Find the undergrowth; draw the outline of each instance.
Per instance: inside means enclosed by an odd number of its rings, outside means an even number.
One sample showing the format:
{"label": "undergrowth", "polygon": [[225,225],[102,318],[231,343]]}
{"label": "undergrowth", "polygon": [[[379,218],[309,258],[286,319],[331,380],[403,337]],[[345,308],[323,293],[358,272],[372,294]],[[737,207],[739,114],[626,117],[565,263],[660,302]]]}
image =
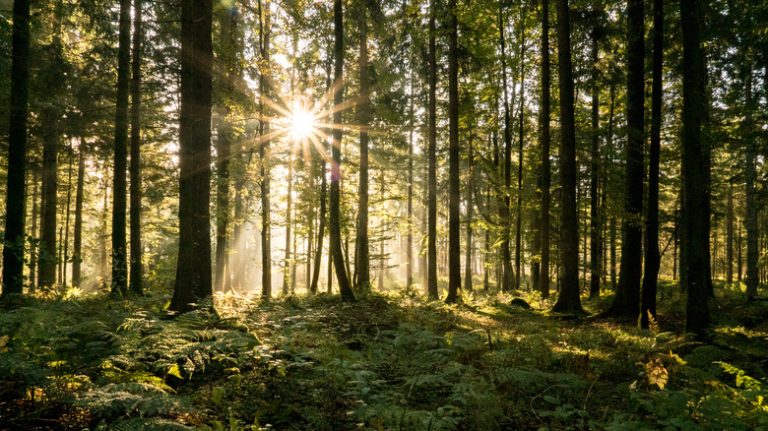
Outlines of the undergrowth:
{"label": "undergrowth", "polygon": [[[660,319],[649,332],[604,321],[575,320],[546,313],[552,304],[518,291],[534,308],[511,306],[511,295],[477,296],[453,307],[409,295],[370,295],[351,305],[334,297],[290,298],[266,303],[230,296],[216,298],[216,312],[209,306],[170,320],[162,308],[164,298],[139,298],[129,301],[113,301],[98,295],[52,299],[30,298],[20,308],[0,312],[0,429],[115,430],[419,430],[602,429],[611,430],[768,429],[768,321],[768,307],[762,303],[745,303],[737,290],[718,288],[712,341],[706,344],[678,334],[681,303],[668,285]],[[603,304],[589,301],[586,306],[596,311]]]}

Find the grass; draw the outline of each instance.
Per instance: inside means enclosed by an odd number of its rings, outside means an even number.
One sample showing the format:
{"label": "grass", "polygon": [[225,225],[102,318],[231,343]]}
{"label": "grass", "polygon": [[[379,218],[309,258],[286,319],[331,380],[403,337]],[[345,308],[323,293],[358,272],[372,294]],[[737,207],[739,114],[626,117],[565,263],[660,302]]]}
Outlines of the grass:
{"label": "grass", "polygon": [[[424,300],[418,295],[372,294],[350,305],[333,296],[291,297],[265,304],[234,296],[216,297],[216,312],[202,310],[165,321],[165,295],[112,303],[102,295],[74,295],[61,299],[30,298],[21,308],[0,314],[0,429],[239,430],[365,430],[651,429],[768,429],[768,375],[768,305],[763,302],[746,303],[738,287],[718,286],[712,340],[707,345],[681,334],[683,303],[674,285],[662,286],[660,319],[649,332],[607,321],[573,320],[547,314],[551,303],[524,292],[516,292],[534,307],[530,310],[510,305],[511,295],[478,295],[455,307]],[[603,299],[584,303],[593,312],[606,306]]]}

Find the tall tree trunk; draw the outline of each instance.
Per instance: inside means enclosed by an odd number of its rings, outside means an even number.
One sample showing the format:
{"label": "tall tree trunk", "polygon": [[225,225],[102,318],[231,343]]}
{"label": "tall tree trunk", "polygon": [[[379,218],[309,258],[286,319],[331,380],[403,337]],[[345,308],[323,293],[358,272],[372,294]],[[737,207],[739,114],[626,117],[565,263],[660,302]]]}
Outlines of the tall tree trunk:
{"label": "tall tree trunk", "polygon": [[[263,119],[260,123],[260,134],[261,144],[259,148],[260,162],[260,170],[261,215],[262,227],[261,234],[262,256],[262,299],[270,299],[272,287],[271,234],[271,218],[270,189],[271,175],[270,122]],[[270,57],[271,19],[271,0],[264,0],[265,4],[259,0],[259,27],[260,53],[265,65],[260,76],[260,93],[259,108],[262,118],[269,118],[265,102],[271,95],[270,87],[271,68]]]}
{"label": "tall tree trunk", "polygon": [[30,291],[35,291],[37,286],[36,270],[37,266],[38,250],[39,246],[38,242],[40,237],[38,229],[39,224],[38,224],[41,214],[39,205],[40,185],[40,176],[38,168],[33,167],[33,176],[32,181],[33,185],[32,198],[32,218],[31,235],[34,240],[30,246],[29,277]]}
{"label": "tall tree trunk", "polygon": [[210,219],[210,187],[212,79],[211,75],[212,57],[212,0],[182,0],[181,45],[182,50],[181,73],[180,161],[179,229],[179,254],[174,294],[169,309],[178,312],[188,311],[196,303],[212,294]]}
{"label": "tall tree trunk", "polygon": [[142,217],[141,143],[141,92],[142,34],[143,29],[142,16],[142,0],[134,0],[133,40],[132,57],[131,102],[131,136],[130,151],[131,155],[129,168],[131,181],[130,186],[130,211],[129,215],[130,221],[130,281],[129,290],[136,295],[143,295],[143,272],[141,231]]}
{"label": "tall tree trunk", "polygon": [[427,258],[428,266],[427,270],[428,296],[429,300],[437,300],[439,296],[437,281],[437,264],[436,229],[437,218],[436,195],[437,180],[436,175],[436,117],[437,113],[436,104],[437,71],[436,54],[436,28],[437,0],[430,0],[429,30],[429,49],[428,53],[429,73],[429,85],[428,116],[429,120],[428,129],[428,147],[427,151],[428,163],[428,194],[427,198],[428,204],[428,227]]}
{"label": "tall tree trunk", "polygon": [[446,303],[455,303],[459,298],[461,286],[460,245],[460,177],[459,166],[460,162],[459,131],[459,103],[458,80],[458,28],[456,4],[456,0],[448,0],[449,23],[449,50],[448,55],[449,65],[448,69],[449,81],[449,87],[448,91],[449,101],[448,111],[449,117],[449,278],[448,293],[446,299]]}
{"label": "tall tree trunk", "polygon": [[729,180],[727,198],[726,225],[726,280],[729,285],[733,283],[733,257],[734,235],[734,214],[733,191],[733,182]]}
{"label": "tall tree trunk", "polygon": [[707,176],[704,171],[705,153],[701,130],[706,100],[704,75],[706,66],[701,44],[701,30],[702,14],[699,0],[680,0],[681,24],[683,36],[683,107],[682,111],[683,131],[682,141],[683,145],[682,167],[684,190],[685,222],[686,233],[682,247],[687,250],[685,263],[687,299],[686,314],[686,331],[703,334],[710,322],[708,302],[708,283],[704,269],[708,257],[709,239],[706,235],[706,221],[709,217],[706,201],[707,187],[705,183]]}
{"label": "tall tree trunk", "polygon": [[282,292],[283,296],[287,296],[289,294],[292,283],[291,277],[294,257],[292,256],[291,249],[291,241],[293,218],[292,219],[293,201],[293,187],[294,165],[294,153],[291,148],[288,163],[288,190],[287,197],[286,220],[285,253],[283,271],[283,279]]}
{"label": "tall tree trunk", "polygon": [[501,268],[502,274],[500,290],[506,292],[513,288],[514,276],[511,261],[511,217],[510,213],[511,203],[511,155],[512,151],[510,110],[508,92],[505,27],[506,23],[503,12],[503,3],[500,1],[498,22],[499,26],[499,36],[501,51],[501,61],[504,111],[504,143],[503,170],[504,186],[502,194],[503,198],[500,204],[500,215],[502,227],[502,233],[501,254],[502,264]]}
{"label": "tall tree trunk", "polygon": [[414,144],[415,114],[414,109],[415,87],[413,58],[411,56],[410,75],[410,88],[408,113],[409,117],[408,163],[407,209],[407,241],[406,270],[406,290],[411,291],[413,283],[413,229],[414,225],[413,210],[414,180]]}
{"label": "tall tree trunk", "polygon": [[368,192],[368,150],[369,138],[368,134],[369,116],[369,93],[367,23],[367,1],[359,1],[357,14],[360,39],[359,56],[360,90],[358,112],[358,120],[360,128],[359,143],[360,154],[359,167],[358,216],[356,246],[356,259],[355,271],[357,275],[357,288],[366,291],[370,289],[369,259],[368,212],[369,197]]}
{"label": "tall tree trunk", "polygon": [[85,160],[86,152],[84,139],[80,137],[79,150],[77,179],[75,205],[74,238],[74,247],[72,257],[72,284],[76,287],[80,287],[81,281],[82,248],[83,213],[84,194]]}
{"label": "tall tree trunk", "polygon": [[27,127],[29,86],[30,4],[29,0],[14,0],[13,12],[12,55],[8,161],[6,197],[5,242],[3,250],[2,285],[2,295],[21,294],[23,290],[23,274],[25,238],[26,194]]}
{"label": "tall tree trunk", "polygon": [[468,177],[466,198],[467,216],[466,241],[465,276],[465,280],[464,284],[467,292],[472,292],[473,288],[473,227],[474,205],[474,189],[475,185],[474,172],[474,150],[473,146],[474,140],[472,136],[472,128],[470,124],[468,151]]}
{"label": "tall tree trunk", "polygon": [[108,204],[109,200],[109,184],[110,182],[108,166],[105,162],[103,173],[103,195],[101,221],[100,234],[100,255],[99,264],[100,272],[99,276],[100,280],[100,289],[107,289],[108,275],[109,270],[108,263],[108,244],[107,246],[109,215],[109,208]]}
{"label": "tall tree trunk", "polygon": [[613,302],[607,314],[619,317],[636,319],[640,309],[640,293],[642,269],[642,231],[642,222],[644,170],[643,166],[644,124],[644,0],[628,0],[627,7],[628,30],[627,61],[627,140],[625,147],[624,216],[622,222],[622,244],[618,286]]}
{"label": "tall tree trunk", "polygon": [[561,180],[560,203],[561,216],[560,221],[560,244],[559,248],[561,271],[560,282],[561,286],[558,299],[552,311],[570,313],[581,313],[582,309],[579,295],[578,252],[578,222],[576,202],[576,148],[574,106],[574,85],[572,72],[569,0],[557,0],[558,66],[560,97],[560,118],[561,128],[560,151],[560,172]]}
{"label": "tall tree trunk", "polygon": [[743,240],[742,223],[738,223],[737,246],[737,282],[740,283],[742,282],[743,274]]}
{"label": "tall tree trunk", "polygon": [[653,72],[652,95],[652,109],[649,165],[648,198],[646,221],[645,254],[645,273],[643,279],[640,317],[641,327],[647,328],[649,323],[649,313],[655,320],[656,314],[657,280],[660,267],[659,234],[659,174],[662,110],[663,27],[663,0],[654,0]]}
{"label": "tall tree trunk", "polygon": [[516,228],[515,239],[515,289],[521,289],[522,236],[522,205],[523,183],[524,149],[524,123],[525,101],[525,33],[526,7],[524,2],[521,8],[520,27],[520,97],[518,137],[518,164],[516,220],[515,224]]}
{"label": "tall tree trunk", "polygon": [[341,296],[346,301],[354,301],[355,297],[350,285],[344,260],[341,238],[340,193],[341,163],[341,148],[343,135],[342,124],[342,112],[341,107],[344,102],[343,88],[344,44],[343,11],[342,0],[334,0],[334,83],[333,90],[335,111],[333,117],[332,146],[331,150],[332,156],[330,192],[330,254],[332,255]]}
{"label": "tall tree trunk", "polygon": [[759,262],[758,229],[758,214],[757,191],[755,184],[757,180],[756,167],[757,145],[754,139],[752,111],[753,107],[753,77],[751,60],[747,60],[745,75],[745,111],[743,126],[745,137],[744,141],[746,161],[745,166],[746,188],[745,192],[746,200],[745,222],[746,238],[746,289],[747,297],[751,299],[756,296],[759,283],[758,260]]}
{"label": "tall tree trunk", "polygon": [[323,242],[325,229],[326,211],[326,195],[327,191],[326,170],[326,164],[325,160],[321,158],[322,173],[321,180],[320,198],[319,223],[317,234],[317,248],[314,260],[314,266],[311,284],[309,289],[312,294],[316,294],[320,271],[321,261],[323,250]]}
{"label": "tall tree trunk", "polygon": [[119,297],[127,295],[128,286],[126,230],[127,196],[127,162],[129,99],[131,23],[131,0],[120,0],[117,82],[117,101],[115,123],[112,222],[112,276],[111,291],[112,295]]}
{"label": "tall tree trunk", "polygon": [[539,119],[539,135],[541,151],[541,204],[539,221],[540,225],[539,235],[540,239],[540,264],[539,289],[543,298],[548,298],[550,281],[549,276],[550,238],[550,191],[551,177],[550,154],[550,107],[551,101],[550,92],[551,80],[550,71],[549,32],[549,0],[542,0],[542,14],[541,18],[542,24],[541,47],[541,93]]}
{"label": "tall tree trunk", "polygon": [[591,80],[591,153],[590,212],[590,297],[594,298],[600,296],[601,256],[601,246],[602,242],[601,235],[602,230],[601,223],[601,212],[598,193],[600,186],[599,182],[601,174],[599,140],[600,140],[599,121],[599,40],[602,22],[602,6],[599,1],[595,1],[593,13],[594,24],[591,30],[591,59],[592,63]]}
{"label": "tall tree trunk", "polygon": [[72,186],[72,182],[74,158],[74,151],[71,142],[68,148],[68,166],[67,189],[65,211],[64,239],[63,242],[63,253],[61,263],[62,272],[61,281],[61,286],[67,286],[67,266],[69,259],[69,236],[70,232],[71,210]]}

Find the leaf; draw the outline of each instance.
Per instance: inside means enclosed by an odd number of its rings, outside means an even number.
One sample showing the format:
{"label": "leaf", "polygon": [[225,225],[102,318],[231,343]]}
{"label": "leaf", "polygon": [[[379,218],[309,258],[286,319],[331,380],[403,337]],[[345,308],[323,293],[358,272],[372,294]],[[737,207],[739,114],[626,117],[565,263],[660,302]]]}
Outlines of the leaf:
{"label": "leaf", "polygon": [[551,404],[556,405],[558,405],[562,402],[557,397],[549,395],[545,395],[541,398],[545,401]]}
{"label": "leaf", "polygon": [[167,375],[173,376],[178,378],[179,379],[183,379],[182,374],[181,376],[180,370],[178,364],[174,364],[167,370]]}

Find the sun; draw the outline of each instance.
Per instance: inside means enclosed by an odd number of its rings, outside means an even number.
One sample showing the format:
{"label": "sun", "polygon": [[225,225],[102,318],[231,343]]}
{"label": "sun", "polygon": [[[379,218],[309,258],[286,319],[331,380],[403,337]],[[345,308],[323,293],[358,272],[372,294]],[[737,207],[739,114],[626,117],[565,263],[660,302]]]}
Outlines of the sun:
{"label": "sun", "polygon": [[317,120],[314,114],[298,104],[294,104],[293,108],[288,115],[288,133],[292,140],[300,141],[308,138],[315,134]]}

